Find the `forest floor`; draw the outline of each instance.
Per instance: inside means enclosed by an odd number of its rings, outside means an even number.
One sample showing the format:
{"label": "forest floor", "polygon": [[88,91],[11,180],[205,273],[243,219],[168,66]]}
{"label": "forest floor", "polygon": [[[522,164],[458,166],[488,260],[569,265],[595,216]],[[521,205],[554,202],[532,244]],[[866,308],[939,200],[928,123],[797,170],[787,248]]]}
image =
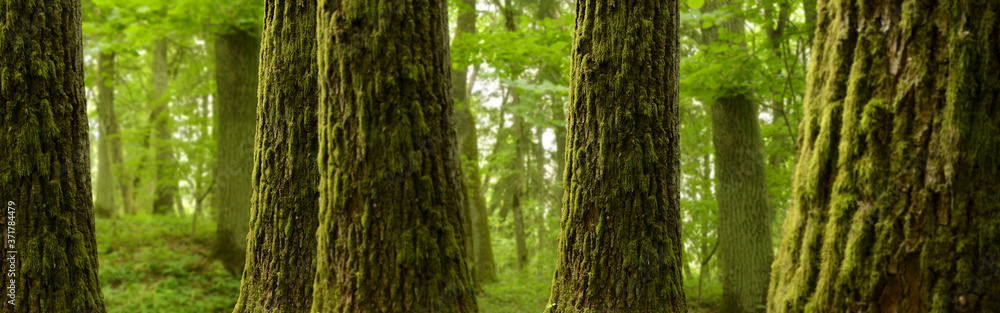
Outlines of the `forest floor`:
{"label": "forest floor", "polygon": [[[216,225],[201,218],[194,230],[190,218],[140,215],[121,217],[117,219],[97,219],[96,224],[100,269],[99,274],[106,307],[109,313],[157,313],[161,312],[178,313],[231,313],[239,293],[240,277],[231,275],[224,270],[221,263],[210,258]],[[505,255],[509,255],[513,244],[500,239],[496,246],[499,282],[484,286],[478,300],[481,313],[509,313],[542,312],[548,300],[555,257],[555,250],[532,256],[534,262],[519,272],[503,261]],[[697,283],[688,282],[686,286],[691,313],[714,313],[713,304],[718,296],[718,286],[710,285],[706,288],[708,299],[691,299],[697,292]]]}

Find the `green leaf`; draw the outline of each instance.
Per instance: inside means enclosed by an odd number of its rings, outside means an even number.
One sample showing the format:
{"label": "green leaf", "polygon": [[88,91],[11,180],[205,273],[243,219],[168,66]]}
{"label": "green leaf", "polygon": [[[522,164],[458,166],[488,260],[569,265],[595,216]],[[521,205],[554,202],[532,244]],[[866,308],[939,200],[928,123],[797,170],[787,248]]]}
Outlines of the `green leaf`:
{"label": "green leaf", "polygon": [[705,1],[706,0],[688,0],[688,6],[693,9],[698,10],[704,5]]}

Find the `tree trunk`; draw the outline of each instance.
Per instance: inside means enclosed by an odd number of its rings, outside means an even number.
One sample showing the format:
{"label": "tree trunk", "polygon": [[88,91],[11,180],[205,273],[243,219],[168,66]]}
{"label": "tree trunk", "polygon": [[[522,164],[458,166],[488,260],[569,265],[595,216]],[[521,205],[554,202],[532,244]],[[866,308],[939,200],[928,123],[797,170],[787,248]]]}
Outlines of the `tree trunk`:
{"label": "tree trunk", "polygon": [[[100,52],[98,60],[98,100],[97,107],[99,122],[98,163],[98,171],[96,187],[96,200],[94,206],[96,216],[107,218],[112,217],[117,209],[114,202],[114,187],[115,177],[113,168],[117,166],[120,171],[120,162],[113,160],[112,140],[119,140],[118,125],[113,106],[114,94],[113,82],[114,78],[114,53]],[[117,149],[121,149],[120,141],[118,141]]]}
{"label": "tree trunk", "polygon": [[461,222],[468,212],[462,207],[461,176],[456,149],[454,106],[451,94],[446,1],[406,1],[387,6],[355,0],[320,0],[318,7],[319,115],[320,222],[318,231],[317,270],[312,312],[478,312],[464,247],[467,236]]}
{"label": "tree trunk", "polygon": [[111,160],[112,170],[117,180],[122,198],[123,211],[127,214],[135,214],[132,186],[132,178],[124,164],[124,156],[120,133],[120,127],[115,110],[114,100],[115,58],[115,52],[100,53],[99,59],[98,82],[98,112],[102,127],[101,131],[102,137],[107,140]]}
{"label": "tree trunk", "polygon": [[[524,174],[525,168],[525,146],[530,145],[530,138],[526,133],[524,118],[515,112],[514,116],[515,156],[513,163],[513,184],[511,194],[511,208],[514,221],[514,231],[516,247],[516,268],[519,273],[528,262],[528,255],[522,204],[526,179]],[[502,9],[506,28],[508,32],[517,32],[516,15],[516,10],[510,0],[506,0]],[[514,106],[519,105],[519,96],[515,87],[511,86],[510,91],[511,99],[507,105]],[[512,70],[512,77],[516,78],[521,70]]]}
{"label": "tree trunk", "polygon": [[559,245],[559,255],[547,312],[686,312],[682,276],[682,250],[679,187],[680,182],[678,110],[679,63],[677,30],[679,25],[678,1],[642,1],[614,5],[610,3],[587,1],[578,3],[576,27],[574,37],[571,95],[568,122],[566,187]]}
{"label": "tree trunk", "polygon": [[[528,255],[522,204],[526,179],[524,174],[525,168],[525,146],[530,144],[530,138],[526,138],[525,132],[524,119],[519,114],[514,114],[515,155],[512,174],[513,183],[511,194],[511,208],[514,221],[514,231],[516,247],[516,269],[519,273],[528,262]],[[519,101],[516,91],[512,90],[512,99],[510,105],[517,105]]]}
{"label": "tree trunk", "polygon": [[260,53],[260,39],[250,31],[232,27],[226,32],[217,36],[215,47],[217,94],[214,111],[216,119],[217,163],[216,165],[214,207],[218,213],[216,221],[218,225],[216,234],[215,255],[222,260],[227,270],[236,275],[242,274],[245,261],[246,241],[249,223],[253,175],[252,177],[256,115],[259,51]]}
{"label": "tree trunk", "polygon": [[1000,59],[994,51],[1000,51],[1000,3],[990,0],[948,1],[895,0],[859,7],[853,1],[819,0],[817,29],[808,79],[793,188],[793,202],[784,225],[784,236],[774,267],[768,302],[769,312],[1000,312],[1000,245],[1000,217],[1000,162],[996,159],[1000,151]]}
{"label": "tree trunk", "polygon": [[309,312],[312,306],[313,278],[315,273],[316,235],[319,207],[319,173],[316,163],[318,147],[316,106],[318,101],[316,85],[316,1],[270,0],[265,5],[265,21],[262,35],[259,110],[253,174],[250,228],[247,243],[247,256],[240,294],[234,313],[251,312]]}
{"label": "tree trunk", "polygon": [[[453,69],[452,74],[453,88],[452,92],[457,108],[456,112],[458,147],[459,154],[465,161],[463,168],[465,183],[467,187],[468,209],[472,226],[471,240],[473,251],[471,256],[474,261],[472,267],[475,281],[482,284],[488,284],[497,281],[491,238],[489,220],[480,171],[477,124],[472,109],[472,103],[468,92],[470,85],[467,78],[467,65]],[[476,24],[477,12],[475,8],[476,0],[463,0],[455,32],[455,38],[467,34],[474,34],[476,30]]]}
{"label": "tree trunk", "polygon": [[[765,152],[760,130],[758,105],[746,93],[723,86],[711,107],[712,137],[715,153],[716,198],[718,202],[718,237],[723,291],[721,309],[725,313],[763,312],[773,256],[771,229],[774,214],[769,205]],[[720,24],[731,34],[743,34],[745,26],[742,18],[733,17]],[[718,40],[717,27],[704,30],[702,39],[705,44],[710,44]],[[703,8],[707,13],[730,3],[727,1],[708,1]],[[730,42],[737,49],[745,49],[744,43]]]}
{"label": "tree trunk", "polygon": [[0,0],[0,87],[0,101],[5,107],[0,113],[4,128],[0,135],[0,146],[5,149],[0,156],[0,198],[6,206],[4,217],[4,297],[0,312],[105,312],[98,276],[98,263],[91,181],[89,130],[84,79],[81,2],[76,0]]}
{"label": "tree trunk", "polygon": [[760,129],[757,104],[741,93],[717,98],[711,108],[711,116],[713,131],[713,143],[715,147],[715,171],[717,199],[719,210],[718,233],[723,284],[722,312],[732,313],[759,312],[763,311],[773,258],[771,230],[773,214],[768,203],[764,150]]}
{"label": "tree trunk", "polygon": [[176,166],[172,152],[171,133],[169,123],[172,119],[169,110],[169,97],[164,96],[169,84],[167,58],[168,43],[167,39],[158,39],[155,45],[153,54],[154,113],[152,117],[155,136],[154,145],[156,164],[156,172],[155,189],[153,203],[153,214],[169,214],[174,212],[174,195],[177,189]]}
{"label": "tree trunk", "polygon": [[[100,137],[98,143],[98,172],[96,176],[96,186],[94,206],[95,217],[109,218],[113,216],[116,209],[114,199],[114,181],[109,150],[110,150],[105,130],[106,126],[102,123],[100,126]],[[98,104],[100,116],[102,104]],[[104,116],[98,118],[103,120]]]}

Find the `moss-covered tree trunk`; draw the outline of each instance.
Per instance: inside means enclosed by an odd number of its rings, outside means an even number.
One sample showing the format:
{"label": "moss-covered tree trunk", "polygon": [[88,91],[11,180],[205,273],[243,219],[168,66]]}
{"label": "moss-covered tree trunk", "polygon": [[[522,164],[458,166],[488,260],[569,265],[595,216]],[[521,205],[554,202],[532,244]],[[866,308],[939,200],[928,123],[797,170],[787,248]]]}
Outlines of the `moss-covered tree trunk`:
{"label": "moss-covered tree trunk", "polygon": [[76,0],[0,0],[0,106],[0,120],[3,126],[0,136],[0,147],[6,149],[0,155],[0,199],[4,204],[4,292],[0,312],[105,312],[98,276],[98,264],[91,185],[89,129],[84,81],[81,3]]}
{"label": "moss-covered tree trunk", "polygon": [[902,0],[858,3],[842,0],[819,0],[817,28],[808,80],[793,189],[794,200],[784,225],[784,236],[773,270],[768,306],[769,312],[1000,312],[1000,191],[1000,78],[1000,3],[992,0],[945,1]]}
{"label": "moss-covered tree trunk", "polygon": [[[246,249],[246,240],[249,227],[254,161],[254,142],[256,118],[259,55],[260,51],[260,39],[251,31],[231,27],[225,32],[217,35],[215,45],[216,76],[218,96],[215,101],[215,131],[217,143],[215,177],[215,194],[213,198],[213,205],[217,213],[217,229],[214,253],[234,275],[240,275],[243,271]],[[301,79],[301,77],[290,77],[286,79]],[[308,60],[293,60],[302,62]]]}
{"label": "moss-covered tree trunk", "polygon": [[265,5],[265,15],[261,43],[259,98],[250,216],[250,229],[247,238],[247,253],[240,294],[234,313],[267,312],[310,312],[312,305],[319,203],[318,197],[319,172],[317,166],[318,139],[316,109],[318,98],[316,83],[316,0],[268,0]]}
{"label": "moss-covered tree trunk", "polygon": [[312,312],[478,312],[464,247],[467,237],[462,222],[468,212],[462,207],[461,176],[456,149],[454,105],[451,95],[447,2],[442,0],[424,1],[405,0],[380,4],[354,0],[320,0],[317,36],[319,68],[320,198],[320,223],[318,232],[317,269]]}
{"label": "moss-covered tree trunk", "polygon": [[153,52],[153,60],[154,112],[151,116],[154,127],[154,146],[156,165],[156,176],[153,199],[153,214],[169,214],[174,212],[174,202],[177,185],[176,171],[172,149],[170,123],[172,119],[169,109],[169,97],[165,95],[169,82],[167,58],[168,48],[168,39],[162,38],[156,41]]}
{"label": "moss-covered tree trunk", "polygon": [[682,251],[679,191],[680,165],[678,110],[679,62],[677,33],[679,25],[678,1],[650,1],[611,4],[603,1],[582,1],[578,3],[574,38],[570,105],[569,110],[564,202],[559,245],[559,255],[547,312],[686,312],[682,275]]}
{"label": "moss-covered tree trunk", "polygon": [[[488,284],[497,281],[494,257],[492,247],[488,211],[482,183],[479,158],[478,135],[475,116],[472,109],[472,102],[468,94],[469,87],[467,66],[460,66],[452,70],[452,94],[457,108],[456,112],[458,148],[463,164],[462,170],[464,174],[468,207],[471,223],[471,239],[472,253],[470,262],[476,283]],[[462,0],[455,31],[455,38],[468,34],[475,34],[477,13],[476,8],[476,0]]]}

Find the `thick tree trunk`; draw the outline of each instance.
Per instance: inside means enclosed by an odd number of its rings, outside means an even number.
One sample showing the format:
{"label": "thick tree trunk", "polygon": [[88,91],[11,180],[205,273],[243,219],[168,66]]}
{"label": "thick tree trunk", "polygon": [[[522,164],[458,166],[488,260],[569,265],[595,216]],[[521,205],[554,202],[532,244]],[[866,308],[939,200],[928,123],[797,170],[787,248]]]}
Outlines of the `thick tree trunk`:
{"label": "thick tree trunk", "polygon": [[320,0],[318,17],[319,107],[320,226],[318,231],[317,268],[312,312],[478,312],[464,245],[467,238],[462,222],[468,212],[462,207],[461,176],[456,149],[454,106],[451,94],[446,1],[402,1],[386,6],[357,0]]}
{"label": "thick tree trunk", "polygon": [[571,95],[568,122],[566,187],[559,245],[559,256],[547,312],[686,312],[682,279],[682,251],[679,188],[679,62],[677,33],[679,25],[678,1],[639,1],[612,6],[611,2],[581,1],[577,7],[577,22],[574,37]]}
{"label": "thick tree trunk", "polygon": [[4,221],[4,297],[0,312],[105,312],[98,276],[98,264],[91,185],[89,131],[84,80],[84,67],[82,47],[81,2],[76,0],[0,0],[0,96],[4,108],[0,113],[4,131],[0,132],[0,146],[5,149],[0,156],[0,200],[5,204]]}
{"label": "thick tree trunk", "polygon": [[247,255],[240,295],[234,313],[253,312],[310,312],[312,305],[319,203],[319,172],[316,164],[318,141],[316,108],[318,101],[316,82],[316,0],[269,0],[265,5],[264,27],[262,33],[258,115],[252,188],[250,229],[247,241]]}
{"label": "thick tree trunk", "polygon": [[249,31],[231,27],[227,32],[217,36],[215,46],[217,93],[214,110],[216,119],[217,162],[215,171],[215,184],[214,207],[218,214],[216,220],[218,225],[216,234],[215,255],[223,261],[227,270],[236,275],[240,275],[243,271],[246,249],[246,236],[249,229],[249,223],[253,175],[254,144],[260,41],[257,36]]}
{"label": "thick tree trunk", "polygon": [[860,6],[851,0],[819,0],[816,38],[808,80],[793,189],[794,199],[784,225],[784,236],[774,267],[768,303],[769,312],[1000,312],[1000,232],[1000,163],[996,157],[1000,152],[1000,62],[1000,3],[990,0],[948,1],[894,0]]}
{"label": "thick tree trunk", "polygon": [[169,109],[169,97],[164,96],[169,84],[167,57],[168,43],[167,39],[158,39],[155,45],[153,55],[154,112],[152,119],[155,134],[154,147],[156,163],[156,175],[153,208],[153,214],[169,214],[174,212],[174,200],[177,187],[176,166],[172,152],[170,123],[172,119]]}
{"label": "thick tree trunk", "polygon": [[[476,283],[487,284],[497,281],[490,231],[489,218],[479,165],[478,135],[475,116],[472,110],[472,102],[469,96],[469,85],[467,77],[467,67],[458,67],[452,70],[453,87],[452,92],[457,108],[456,112],[458,147],[459,153],[464,160],[463,172],[467,189],[466,194],[472,227],[471,240],[473,252],[471,256],[474,261],[472,267]],[[474,34],[476,30],[476,24],[477,12],[475,8],[476,0],[463,0],[455,32],[455,38],[467,34]]]}

